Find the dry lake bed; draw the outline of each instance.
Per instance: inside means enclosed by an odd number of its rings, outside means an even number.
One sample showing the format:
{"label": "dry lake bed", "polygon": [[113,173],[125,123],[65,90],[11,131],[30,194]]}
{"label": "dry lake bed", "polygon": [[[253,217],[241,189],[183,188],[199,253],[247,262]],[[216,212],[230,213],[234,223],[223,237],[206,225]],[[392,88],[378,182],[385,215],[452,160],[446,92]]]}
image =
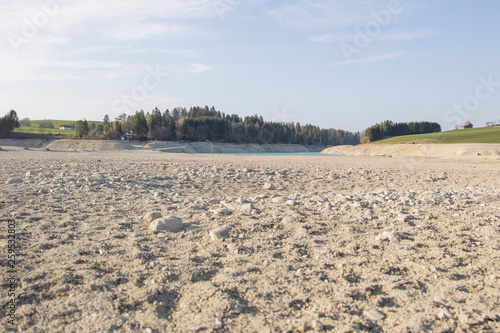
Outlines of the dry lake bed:
{"label": "dry lake bed", "polygon": [[[30,332],[354,332],[500,332],[500,160],[476,156],[451,158],[315,156],[233,156],[170,154],[153,151],[60,152],[15,148],[0,152],[0,203],[1,207],[0,254],[2,275],[14,280],[3,279],[0,331]],[[9,254],[15,254],[15,262],[8,260]],[[9,245],[15,244],[15,251],[9,253]]]}

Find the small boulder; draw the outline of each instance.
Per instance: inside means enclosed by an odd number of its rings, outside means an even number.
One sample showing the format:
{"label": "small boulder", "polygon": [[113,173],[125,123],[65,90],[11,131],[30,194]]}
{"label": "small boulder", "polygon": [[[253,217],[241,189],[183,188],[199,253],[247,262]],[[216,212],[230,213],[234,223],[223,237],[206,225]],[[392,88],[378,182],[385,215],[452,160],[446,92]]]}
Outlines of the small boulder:
{"label": "small boulder", "polygon": [[15,184],[22,183],[23,181],[22,179],[18,178],[12,178],[8,180],[7,179],[6,184]]}
{"label": "small boulder", "polygon": [[263,189],[268,190],[273,190],[275,188],[273,184],[269,183],[265,183],[263,187]]}
{"label": "small boulder", "polygon": [[149,223],[153,221],[162,217],[162,214],[159,212],[151,212],[147,214],[143,217],[143,220],[147,223]]}
{"label": "small boulder", "polygon": [[240,211],[247,213],[250,213],[251,212],[253,208],[251,203],[247,203],[240,206]]}
{"label": "small boulder", "polygon": [[222,227],[218,227],[220,228],[216,228],[210,231],[209,234],[212,240],[216,241],[218,240],[227,239],[230,237],[229,232],[228,230]]}
{"label": "small boulder", "polygon": [[183,227],[183,223],[181,219],[173,216],[166,216],[168,217],[159,218],[152,221],[149,227],[150,230],[156,233],[157,232],[165,231],[175,233],[175,232],[179,232]]}
{"label": "small boulder", "polygon": [[220,208],[212,210],[211,211],[212,213],[216,215],[229,215],[231,213],[229,209],[227,208]]}
{"label": "small boulder", "polygon": [[364,314],[367,318],[372,320],[375,321],[382,320],[386,318],[386,315],[383,313],[374,308],[367,308],[366,310],[365,308]]}

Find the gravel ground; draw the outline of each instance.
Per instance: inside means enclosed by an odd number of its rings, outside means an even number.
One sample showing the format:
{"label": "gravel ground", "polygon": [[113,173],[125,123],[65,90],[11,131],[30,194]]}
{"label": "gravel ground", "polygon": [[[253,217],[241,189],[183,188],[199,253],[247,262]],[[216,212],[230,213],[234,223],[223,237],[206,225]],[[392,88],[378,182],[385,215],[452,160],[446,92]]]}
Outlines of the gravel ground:
{"label": "gravel ground", "polygon": [[[4,281],[1,297],[0,329],[27,332],[294,332],[317,331],[348,332],[500,332],[500,247],[499,242],[500,192],[499,161],[482,157],[434,158],[344,157],[327,156],[307,157],[204,156],[141,151],[61,152],[18,149],[0,152],[0,203],[1,207],[0,254],[2,276],[15,275],[15,322],[9,324],[9,281]],[[8,231],[15,230],[15,272],[8,275]],[[8,219],[16,222],[9,228]]]}

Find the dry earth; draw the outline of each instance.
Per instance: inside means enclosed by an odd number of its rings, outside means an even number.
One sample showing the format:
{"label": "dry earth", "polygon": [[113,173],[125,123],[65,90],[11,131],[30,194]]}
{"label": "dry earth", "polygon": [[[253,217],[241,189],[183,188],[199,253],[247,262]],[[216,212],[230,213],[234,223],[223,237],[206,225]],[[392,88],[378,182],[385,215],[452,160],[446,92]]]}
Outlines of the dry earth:
{"label": "dry earth", "polygon": [[328,154],[332,154],[356,156],[407,156],[430,157],[470,156],[481,156],[500,157],[500,144],[423,144],[419,143],[411,144],[383,144],[374,143],[352,146],[349,145],[332,147],[325,149],[323,153]]}
{"label": "dry earth", "polygon": [[[288,332],[321,331],[346,332],[500,332],[500,193],[499,160],[484,157],[439,159],[431,158],[339,157],[283,157],[207,156],[138,151],[64,152],[14,148],[0,152],[0,202],[1,206],[0,253],[2,276],[7,269],[7,218],[16,221],[18,295],[15,326],[9,325],[7,289],[2,288],[0,330],[13,329],[22,332]],[[150,231],[151,221],[160,216],[174,216],[182,220],[166,219],[166,231]],[[157,219],[152,225],[162,226]]]}

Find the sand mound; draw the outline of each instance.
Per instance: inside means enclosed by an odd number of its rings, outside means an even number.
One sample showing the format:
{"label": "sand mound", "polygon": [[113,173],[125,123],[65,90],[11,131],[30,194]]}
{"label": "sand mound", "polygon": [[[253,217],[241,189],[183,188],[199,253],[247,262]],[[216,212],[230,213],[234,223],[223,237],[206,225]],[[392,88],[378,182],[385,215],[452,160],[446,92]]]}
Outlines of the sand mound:
{"label": "sand mound", "polygon": [[3,146],[19,147],[36,148],[41,148],[45,145],[49,143],[50,142],[45,140],[39,139],[1,139],[0,142],[0,147]]}
{"label": "sand mound", "polygon": [[46,148],[53,150],[115,150],[134,149],[129,143],[125,142],[116,141],[98,140],[57,140],[47,145]]}
{"label": "sand mound", "polygon": [[430,157],[474,156],[500,156],[500,144],[364,144],[366,145],[348,146],[339,146],[326,149],[321,153],[328,154],[346,155],[357,156],[407,156]]}

